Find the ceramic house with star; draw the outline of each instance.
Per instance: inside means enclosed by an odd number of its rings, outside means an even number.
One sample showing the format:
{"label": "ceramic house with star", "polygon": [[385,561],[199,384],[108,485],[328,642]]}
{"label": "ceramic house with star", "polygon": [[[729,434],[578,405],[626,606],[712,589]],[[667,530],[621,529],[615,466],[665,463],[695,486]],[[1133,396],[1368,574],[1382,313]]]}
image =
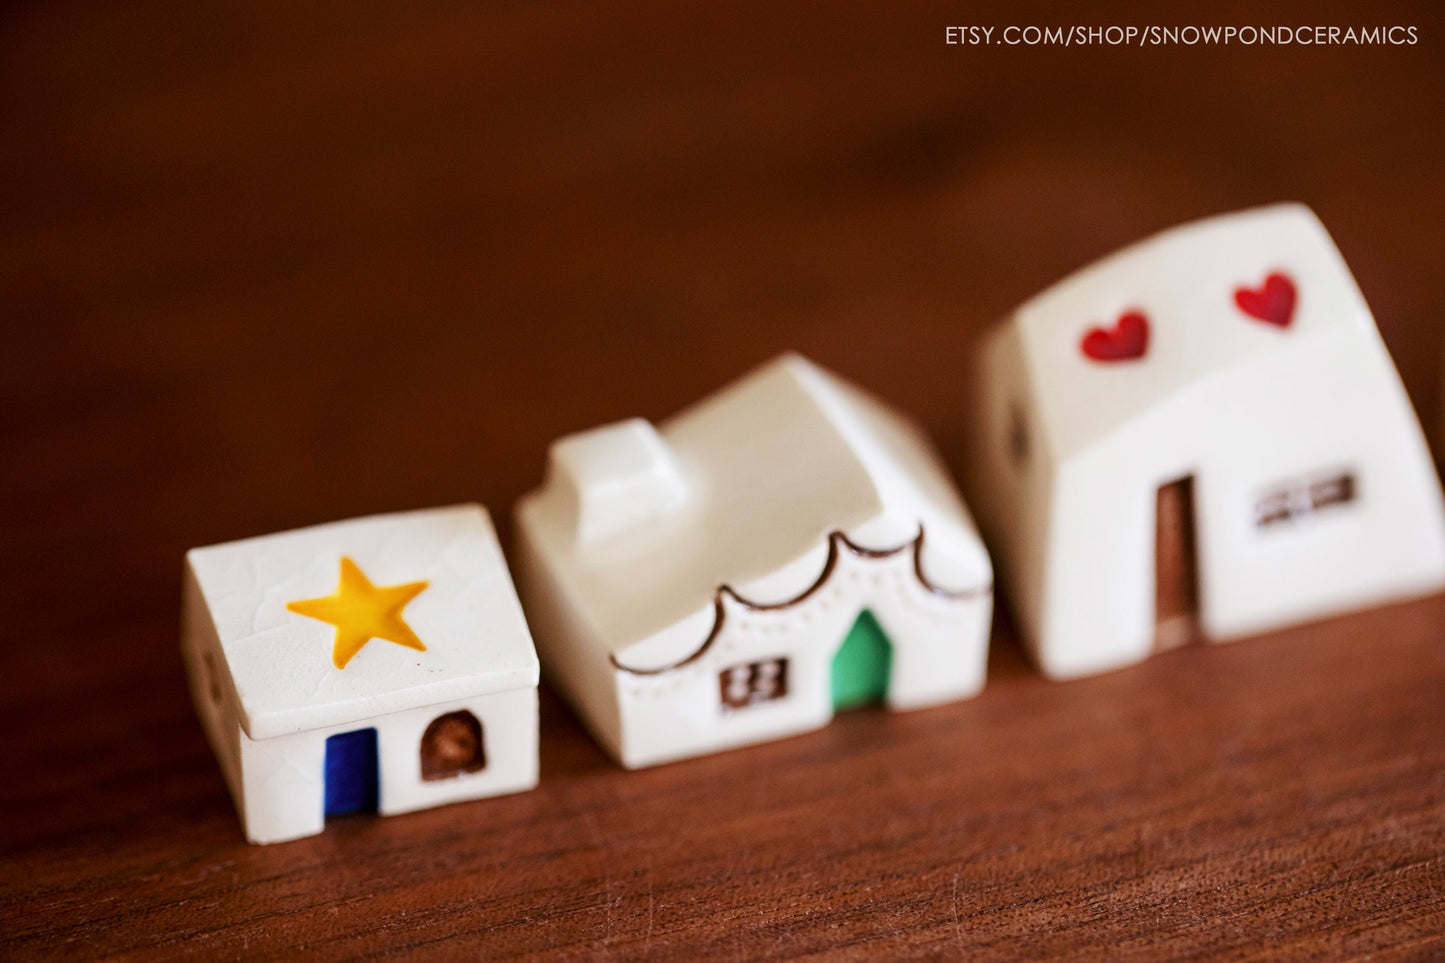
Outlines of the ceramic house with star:
{"label": "ceramic house with star", "polygon": [[363,518],[192,550],[187,555],[183,599],[183,650],[195,704],[251,842],[268,843],[319,833],[330,816],[360,811],[388,814],[533,788],[538,778],[537,657],[490,519],[482,507],[465,505]]}
{"label": "ceramic house with star", "polygon": [[971,411],[976,426],[971,488],[1027,647],[1047,675],[1065,679],[1123,666],[1190,639],[1226,640],[1438,589],[1445,584],[1445,522],[1439,485],[1416,417],[1359,289],[1322,224],[1302,205],[1281,205],[1218,217],[1164,232],[1083,270],[1021,306],[987,338]]}
{"label": "ceramic house with star", "polygon": [[777,360],[658,426],[636,419],[569,436],[552,445],[544,485],[518,503],[516,564],[519,582],[549,679],[563,692],[605,748],[626,767],[640,767],[803,732],[826,725],[836,711],[871,702],[908,710],[972,696],[983,686],[992,599],[990,562],[968,512],[925,436],[900,414],[796,355]]}

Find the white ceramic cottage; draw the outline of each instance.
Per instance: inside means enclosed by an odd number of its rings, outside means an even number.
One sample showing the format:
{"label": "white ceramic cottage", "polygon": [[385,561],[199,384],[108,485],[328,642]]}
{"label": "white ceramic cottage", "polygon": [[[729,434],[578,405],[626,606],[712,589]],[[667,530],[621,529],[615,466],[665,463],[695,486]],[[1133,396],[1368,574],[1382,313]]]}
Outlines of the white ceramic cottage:
{"label": "white ceramic cottage", "polygon": [[490,520],[481,506],[467,505],[357,519],[189,551],[183,598],[183,649],[196,706],[252,843],[277,842],[320,832],[327,816],[363,810],[391,814],[534,787],[538,776],[537,657]]}
{"label": "white ceramic cottage", "polygon": [[518,578],[547,671],[605,747],[627,767],[639,767],[802,732],[825,725],[839,708],[877,700],[894,709],[909,709],[972,696],[983,686],[992,599],[990,562],[966,509],[925,437],[902,417],[798,356],[784,356],[657,427],[636,419],[565,438],[552,445],[545,484],[518,504]]}
{"label": "white ceramic cottage", "polygon": [[1070,277],[1022,306],[990,336],[983,353],[971,487],[1026,642],[1047,676],[1075,677],[1133,663],[1191,637],[1224,640],[1439,588],[1445,583],[1445,528],[1440,489],[1419,425],[1361,294],[1324,228],[1306,207],[1281,205],[1188,224],[1137,244]]}

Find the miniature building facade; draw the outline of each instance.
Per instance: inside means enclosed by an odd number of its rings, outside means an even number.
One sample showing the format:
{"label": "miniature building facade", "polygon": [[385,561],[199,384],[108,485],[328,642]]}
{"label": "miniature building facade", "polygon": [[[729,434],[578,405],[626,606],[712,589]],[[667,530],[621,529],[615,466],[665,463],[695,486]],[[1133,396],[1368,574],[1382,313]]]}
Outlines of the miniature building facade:
{"label": "miniature building facade", "polygon": [[351,520],[189,551],[184,589],[182,647],[196,707],[252,843],[276,842],[321,832],[328,817],[362,810],[389,814],[532,788],[538,777],[537,657],[490,520],[480,506],[468,505]]}
{"label": "miniature building facade", "polygon": [[655,428],[637,419],[565,438],[552,445],[545,483],[518,504],[517,576],[547,672],[608,751],[627,767],[640,767],[803,732],[825,725],[839,709],[877,700],[894,709],[910,709],[972,696],[983,686],[992,601],[990,562],[965,507],[926,438],[902,417],[798,356],[784,356]]}
{"label": "miniature building facade", "polygon": [[1215,218],[1168,231],[1084,269],[1022,306],[986,340],[974,411],[976,431],[969,494],[976,501],[1027,646],[1046,675],[1067,679],[1126,665],[1192,637],[1228,640],[1376,603],[1433,591],[1445,584],[1445,523],[1439,485],[1419,425],[1361,293],[1324,228],[1307,208],[1282,205]]}

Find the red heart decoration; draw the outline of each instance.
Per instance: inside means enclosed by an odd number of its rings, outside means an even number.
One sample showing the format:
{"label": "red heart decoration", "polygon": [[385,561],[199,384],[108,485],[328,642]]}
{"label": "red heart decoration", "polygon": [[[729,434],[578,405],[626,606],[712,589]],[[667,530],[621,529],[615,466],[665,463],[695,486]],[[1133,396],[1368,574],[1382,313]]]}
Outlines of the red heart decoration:
{"label": "red heart decoration", "polygon": [[1149,332],[1149,323],[1144,314],[1138,311],[1128,311],[1120,316],[1112,329],[1097,327],[1091,328],[1082,338],[1080,346],[1083,353],[1093,361],[1112,362],[1142,358],[1146,354]]}
{"label": "red heart decoration", "polygon": [[1237,288],[1234,293],[1235,304],[1247,315],[1258,320],[1283,328],[1288,327],[1291,322],[1297,298],[1296,286],[1287,275],[1276,272],[1268,275],[1260,289],[1253,289],[1246,287]]}

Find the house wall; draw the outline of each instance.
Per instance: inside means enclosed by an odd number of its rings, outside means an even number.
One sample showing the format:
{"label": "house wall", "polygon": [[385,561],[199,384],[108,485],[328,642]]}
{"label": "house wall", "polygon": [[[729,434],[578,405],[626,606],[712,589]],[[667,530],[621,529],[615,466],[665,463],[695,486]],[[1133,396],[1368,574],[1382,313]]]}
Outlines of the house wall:
{"label": "house wall", "polygon": [[[753,609],[724,593],[724,624],[704,654],[683,666],[653,675],[613,672],[620,709],[620,761],[631,769],[797,734],[824,726],[832,719],[830,664],[861,610],[871,609],[894,646],[887,702],[891,709],[909,709],[974,696],[984,684],[992,599],[990,590],[968,599],[948,599],[923,587],[914,573],[911,549],[880,559],[862,559],[844,550],[827,582],[803,601],[781,609]],[[719,676],[730,667],[780,658],[788,659],[788,692],[781,698],[737,709],[723,706]]]}
{"label": "house wall", "polygon": [[[242,794],[239,798],[246,835],[254,843],[272,843],[311,835],[324,830],[325,746],[329,736],[375,726],[378,738],[379,813],[390,815],[448,803],[532,789],[538,782],[538,709],[536,688],[528,687],[375,717],[342,725],[261,740],[251,740],[237,726]],[[434,781],[422,781],[420,751],[424,730],[436,717],[459,710],[471,711],[481,723],[486,766],[482,771]]]}
{"label": "house wall", "polygon": [[[1234,404],[1220,429],[1253,454],[1250,461],[1218,459],[1212,485],[1206,484],[1202,549],[1203,627],[1213,638],[1228,639],[1398,598],[1431,592],[1445,584],[1445,523],[1439,483],[1418,422],[1386,351],[1372,329],[1367,337],[1338,338],[1264,366],[1250,382],[1259,390],[1254,404]],[[1339,470],[1353,471],[1358,490],[1352,503],[1291,523],[1262,529],[1254,524],[1252,508],[1260,495],[1280,482]],[[1220,384],[1217,395],[1240,397],[1245,371],[1236,385]]]}
{"label": "house wall", "polygon": [[194,575],[187,565],[183,579],[181,646],[191,696],[208,742],[217,758],[228,789],[239,808],[242,802],[240,767],[239,726],[236,713],[238,701],[225,666],[216,628],[209,616]]}
{"label": "house wall", "polygon": [[[1445,584],[1445,527],[1438,484],[1419,426],[1388,357],[1373,330],[1348,329],[1240,363],[1187,387],[1055,471],[1036,651],[1043,672],[1058,679],[1088,674],[1142,660],[1153,648],[1154,495],[1160,484],[1195,474],[1202,630],[1214,641],[1235,638],[1338,612],[1431,591]],[[1282,482],[1350,471],[1358,483],[1354,502],[1270,529],[1256,526],[1254,507],[1261,496]]]}
{"label": "house wall", "polygon": [[592,628],[583,622],[582,609],[554,576],[556,568],[543,563],[539,538],[531,530],[536,523],[529,508],[532,500],[523,500],[516,514],[518,531],[512,562],[516,585],[527,616],[545,676],[577,711],[595,739],[614,757],[619,757],[621,740],[616,690],[607,650]]}
{"label": "house wall", "polygon": [[1035,644],[1040,636],[1044,605],[1044,580],[1055,468],[1044,426],[1034,406],[1035,394],[1016,324],[1006,323],[998,326],[980,351],[973,373],[973,392],[970,403],[971,456],[965,467],[965,489],[969,503],[978,507],[978,522],[987,540],[995,566],[1003,575],[1001,586],[1009,600],[1023,643],[1037,661],[1040,657]]}

